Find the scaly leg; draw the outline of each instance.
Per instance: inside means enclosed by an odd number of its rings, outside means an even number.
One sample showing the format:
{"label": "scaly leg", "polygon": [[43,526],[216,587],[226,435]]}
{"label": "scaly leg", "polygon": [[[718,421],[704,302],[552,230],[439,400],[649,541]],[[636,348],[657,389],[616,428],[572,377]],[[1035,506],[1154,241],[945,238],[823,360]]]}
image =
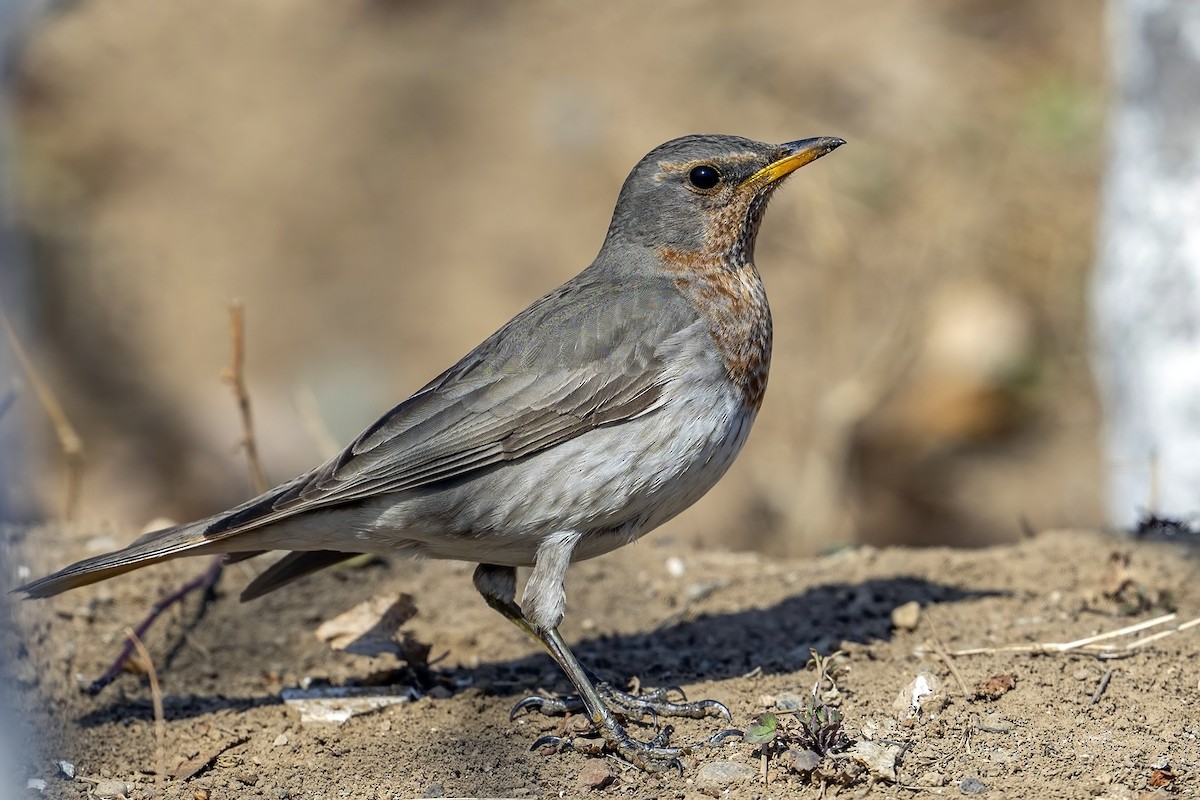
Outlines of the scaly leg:
{"label": "scaly leg", "polygon": [[[563,702],[540,698],[543,702],[531,702],[530,697],[520,701],[514,709],[514,714],[526,708],[564,712],[577,708],[586,714],[598,732],[615,752],[629,762],[649,772],[672,768],[683,769],[679,759],[697,746],[673,747],[666,745],[672,730],[668,725],[650,742],[641,742],[630,736],[606,702],[606,698],[623,710],[639,711],[640,698],[607,688],[599,690],[593,677],[576,659],[556,628],[542,631],[528,621],[515,599],[515,568],[481,564],[475,571],[474,583],[487,603],[541,645],[565,673],[577,692],[577,697]],[[702,711],[698,713],[684,705],[672,703],[667,699],[670,689],[649,694],[646,706],[653,711],[655,704],[664,709],[683,708],[687,716],[702,717],[713,708],[729,715],[724,706],[713,701],[695,704]],[[535,748],[544,744],[569,745],[569,741],[554,737],[543,737],[533,744]],[[736,731],[721,731],[700,744],[716,744],[728,736],[741,733]]]}

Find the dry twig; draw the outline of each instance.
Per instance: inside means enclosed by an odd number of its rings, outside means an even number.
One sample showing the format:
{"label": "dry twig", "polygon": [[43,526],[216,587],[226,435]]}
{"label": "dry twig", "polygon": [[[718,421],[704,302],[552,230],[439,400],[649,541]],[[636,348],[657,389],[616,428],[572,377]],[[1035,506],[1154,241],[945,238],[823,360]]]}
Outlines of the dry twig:
{"label": "dry twig", "polygon": [[[194,591],[202,589],[207,598],[220,575],[223,564],[223,557],[217,556],[204,572],[175,591],[156,602],[149,613],[132,631],[135,637],[143,636],[162,613]],[[113,681],[121,672],[126,662],[136,648],[132,639],[127,641],[116,658],[102,675],[86,688],[86,692],[93,695],[98,693]]]}
{"label": "dry twig", "polygon": [[1091,698],[1090,705],[1096,705],[1102,697],[1108,687],[1115,670],[1110,667],[1103,676],[1096,690]]}
{"label": "dry twig", "polygon": [[165,779],[165,727],[162,696],[157,674],[151,656],[139,637],[131,628],[126,628],[125,632],[128,639],[137,651],[144,664],[150,685],[154,716],[156,744],[156,793],[159,798],[163,796],[162,784]]}
{"label": "dry twig", "polygon": [[232,350],[231,364],[223,374],[223,379],[232,386],[242,422],[243,436],[239,444],[245,450],[253,484],[256,493],[263,493],[270,487],[260,462],[254,434],[250,399],[244,380],[244,304],[239,300],[232,300],[229,306],[231,328]]}
{"label": "dry twig", "polygon": [[[232,363],[223,377],[233,386],[243,425],[243,442],[250,465],[251,474],[257,491],[266,491],[267,482],[259,463],[250,410],[250,402],[243,376],[244,354],[244,321],[243,306],[238,300],[230,304],[231,332],[233,347]],[[203,614],[212,595],[212,591],[223,572],[225,561],[222,555],[212,557],[207,568],[195,578],[157,602],[135,630],[136,637],[142,637],[163,612],[196,590],[202,591],[203,601],[196,620]],[[133,650],[133,643],[127,643],[103,675],[86,688],[88,694],[96,694],[116,679]]]}
{"label": "dry twig", "polygon": [[75,519],[81,494],[84,451],[82,440],[68,419],[60,402],[34,365],[5,312],[0,307],[0,324],[4,329],[16,359],[52,424],[66,464],[66,492],[64,508],[64,518],[69,521]]}

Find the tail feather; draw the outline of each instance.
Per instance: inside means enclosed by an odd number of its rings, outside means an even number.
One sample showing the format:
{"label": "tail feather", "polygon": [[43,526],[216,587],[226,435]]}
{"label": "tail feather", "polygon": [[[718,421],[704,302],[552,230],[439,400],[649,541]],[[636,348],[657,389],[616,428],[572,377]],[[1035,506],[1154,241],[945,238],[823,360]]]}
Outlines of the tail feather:
{"label": "tail feather", "polygon": [[204,520],[148,533],[121,550],[88,558],[49,575],[12,590],[13,593],[22,593],[28,598],[44,598],[110,578],[146,566],[186,555],[197,555],[203,552],[202,548],[212,542],[202,533],[211,520]]}
{"label": "tail feather", "polygon": [[291,552],[259,574],[242,592],[239,598],[243,601],[253,600],[309,574],[358,556],[360,554],[334,551]]}

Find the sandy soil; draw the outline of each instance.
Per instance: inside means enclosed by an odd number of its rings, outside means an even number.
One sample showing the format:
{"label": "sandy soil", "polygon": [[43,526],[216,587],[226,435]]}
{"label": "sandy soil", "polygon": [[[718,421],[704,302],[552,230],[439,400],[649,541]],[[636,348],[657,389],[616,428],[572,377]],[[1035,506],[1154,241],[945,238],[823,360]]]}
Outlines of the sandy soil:
{"label": "sandy soil", "polygon": [[[693,698],[713,697],[729,705],[736,725],[746,728],[771,704],[811,691],[810,649],[847,654],[833,694],[851,739],[899,743],[896,782],[863,776],[850,786],[825,788],[836,796],[1137,797],[1152,793],[1200,794],[1200,662],[1197,629],[1171,635],[1112,661],[1081,652],[1044,655],[1000,651],[945,659],[939,651],[1073,640],[1179,609],[1176,623],[1196,616],[1200,595],[1195,554],[1180,544],[1133,542],[1092,532],[1047,532],[1010,546],[981,550],[859,548],[808,561],[692,550],[668,537],[656,537],[573,569],[568,584],[571,606],[564,632],[582,660],[616,683],[681,684]],[[450,796],[551,797],[596,793],[626,797],[818,797],[822,790],[773,759],[766,786],[756,777],[722,787],[709,782],[716,761],[761,768],[757,749],[739,741],[686,756],[684,773],[649,775],[577,752],[531,753],[536,737],[562,730],[563,720],[528,716],[509,721],[509,708],[527,692],[567,690],[551,661],[473,595],[468,564],[396,563],[332,571],[248,605],[235,598],[254,565],[230,567],[208,612],[197,621],[195,600],[174,611],[147,637],[164,694],[166,797],[379,798]],[[80,691],[112,659],[123,630],[163,593],[203,568],[194,560],[156,568],[45,602],[8,602],[4,634],[22,736],[31,745],[21,764],[22,778],[46,781],[38,796],[72,798],[124,787],[129,798],[155,797],[156,747],[151,692],[145,675],[127,674],[95,698]],[[344,685],[375,682],[400,662],[333,652],[313,635],[317,624],[376,594],[411,592],[419,610],[404,629],[433,648],[434,672],[421,699],[350,719],[342,725],[304,723],[280,693],[308,678]],[[98,546],[94,530],[5,528],[6,564],[39,573]],[[922,672],[936,687],[915,716],[896,709],[897,696]],[[702,740],[717,722],[680,721],[675,741]],[[892,611],[914,600],[922,609],[914,629],[896,627]],[[615,775],[604,790],[588,786],[605,767]],[[992,698],[978,688],[993,676],[1016,676],[993,683]],[[1114,567],[1113,553],[1128,555],[1127,571]],[[57,762],[74,765],[74,779],[65,778]]]}

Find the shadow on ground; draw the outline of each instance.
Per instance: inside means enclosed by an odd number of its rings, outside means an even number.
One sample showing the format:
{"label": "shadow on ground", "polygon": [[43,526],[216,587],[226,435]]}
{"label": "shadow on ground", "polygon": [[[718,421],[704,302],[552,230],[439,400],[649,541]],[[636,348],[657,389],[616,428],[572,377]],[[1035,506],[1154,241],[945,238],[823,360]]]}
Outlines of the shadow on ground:
{"label": "shadow on ground", "polygon": [[[966,590],[916,577],[898,576],[855,583],[832,583],[813,587],[766,608],[678,619],[649,632],[588,638],[572,644],[576,656],[598,675],[621,687],[634,675],[648,686],[728,680],[758,669],[765,675],[802,671],[812,652],[831,653],[843,642],[867,644],[892,638],[891,610],[912,600],[923,606],[1008,594],[997,590]],[[517,659],[483,663],[474,668],[455,668],[441,674],[452,685],[473,687],[493,697],[527,694],[540,688],[566,693],[571,688],[547,655],[537,654]],[[278,693],[242,697],[188,695],[163,697],[165,719],[185,719],[224,710],[240,711],[283,703]],[[92,727],[112,722],[114,718],[151,720],[154,714],[149,700],[120,697],[78,718],[80,726]]]}

